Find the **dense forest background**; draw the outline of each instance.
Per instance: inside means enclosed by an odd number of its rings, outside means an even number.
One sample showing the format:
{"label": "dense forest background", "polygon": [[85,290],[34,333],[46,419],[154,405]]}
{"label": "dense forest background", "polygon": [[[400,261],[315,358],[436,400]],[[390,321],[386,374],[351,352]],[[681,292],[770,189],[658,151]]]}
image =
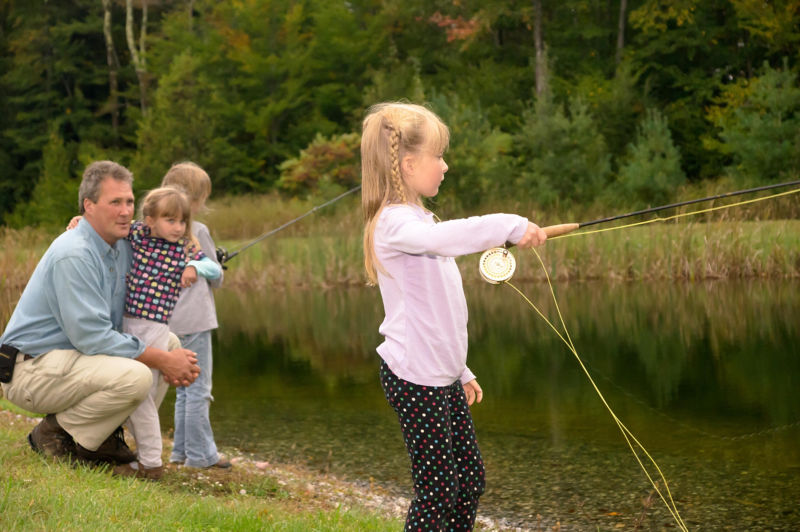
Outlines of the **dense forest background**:
{"label": "dense forest background", "polygon": [[235,0],[0,0],[0,223],[11,227],[62,224],[76,211],[77,186],[84,166],[93,160],[110,158],[134,171],[137,191],[153,188],[173,161],[194,160],[211,173],[216,195],[259,193],[326,197],[359,183],[358,150],[361,120],[371,103],[400,99],[426,104],[442,116],[452,130],[447,184],[439,201],[465,207],[506,196],[528,197],[542,207],[592,203],[643,205],[670,200],[682,186],[725,178],[747,186],[796,178],[800,172],[800,0]]}

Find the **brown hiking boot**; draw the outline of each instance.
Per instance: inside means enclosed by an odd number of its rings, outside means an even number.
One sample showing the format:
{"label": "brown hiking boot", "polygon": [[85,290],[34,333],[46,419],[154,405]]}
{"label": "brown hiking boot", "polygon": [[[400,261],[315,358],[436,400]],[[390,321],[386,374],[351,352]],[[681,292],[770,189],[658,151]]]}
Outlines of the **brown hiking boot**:
{"label": "brown hiking boot", "polygon": [[59,424],[54,414],[48,414],[39,424],[34,427],[27,437],[29,445],[33,450],[42,454],[48,457],[58,458],[71,456],[76,450],[76,444],[71,435],[64,430]]}
{"label": "brown hiking boot", "polygon": [[91,451],[76,443],[76,451],[77,456],[85,460],[96,462],[106,462],[120,464],[127,464],[136,460],[136,456],[126,444],[122,427],[118,427],[100,446],[97,450]]}
{"label": "brown hiking boot", "polygon": [[134,469],[131,464],[124,464],[114,467],[112,471],[112,475],[117,476],[143,479],[153,481],[159,481],[162,477],[165,469],[163,465],[151,468],[145,468],[140,462],[136,462],[138,468]]}

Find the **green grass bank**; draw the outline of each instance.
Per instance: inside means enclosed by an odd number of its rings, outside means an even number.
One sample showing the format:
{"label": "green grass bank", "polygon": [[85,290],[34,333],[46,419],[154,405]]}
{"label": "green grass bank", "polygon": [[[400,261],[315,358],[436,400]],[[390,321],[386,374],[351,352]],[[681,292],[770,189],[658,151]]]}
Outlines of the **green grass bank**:
{"label": "green grass bank", "polygon": [[233,530],[238,531],[394,531],[402,528],[402,522],[386,516],[385,510],[360,506],[358,500],[369,500],[344,483],[287,466],[268,465],[261,469],[248,461],[238,461],[230,471],[194,470],[172,467],[159,483],[112,477],[108,470],[52,462],[31,451],[25,437],[36,422],[4,400],[0,400],[0,461],[3,473],[0,482],[0,529],[7,531],[94,531],[98,530],[187,531]]}

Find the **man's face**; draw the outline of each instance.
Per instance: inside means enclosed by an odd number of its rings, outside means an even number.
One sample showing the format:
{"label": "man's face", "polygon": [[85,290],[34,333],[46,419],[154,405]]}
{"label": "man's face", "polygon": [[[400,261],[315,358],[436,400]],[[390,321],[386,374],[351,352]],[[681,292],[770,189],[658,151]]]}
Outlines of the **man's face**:
{"label": "man's face", "polygon": [[131,186],[126,182],[107,177],[101,182],[99,200],[95,203],[88,199],[84,199],[85,220],[90,223],[95,230],[109,245],[113,245],[118,240],[128,236],[134,211],[134,197]]}

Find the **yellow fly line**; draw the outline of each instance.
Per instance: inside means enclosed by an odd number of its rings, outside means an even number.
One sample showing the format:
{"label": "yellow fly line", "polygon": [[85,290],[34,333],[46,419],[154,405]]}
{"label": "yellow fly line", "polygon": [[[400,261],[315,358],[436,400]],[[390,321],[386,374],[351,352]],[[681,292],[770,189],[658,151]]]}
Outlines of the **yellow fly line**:
{"label": "yellow fly line", "polygon": [[[516,291],[529,305],[550,327],[563,342],[574,356],[594,389],[620,430],[636,460],[653,487],[682,531],[688,532],[688,528],[680,515],[663,472],[651,455],[627,427],[622,422],[614,412],[593,379],[578,353],[566,327],[547,269],[536,248],[532,249],[538,260],[545,275],[556,310],[563,330],[563,334],[524,293],[510,282],[516,264],[513,255],[505,248],[491,248],[482,255],[479,262],[479,270],[484,280],[493,284],[506,284]],[[577,233],[571,232],[579,228],[581,224],[575,223],[562,224],[543,228],[548,235],[548,240],[610,231],[677,219],[753,203],[800,192],[800,188],[767,196],[665,217],[657,217],[644,221],[601,229],[585,231]],[[639,454],[637,447],[657,471],[657,475],[651,475]],[[658,486],[659,479],[663,484],[663,490]],[[624,217],[642,213],[632,213]],[[607,220],[599,220],[594,223]]]}
{"label": "yellow fly line", "polygon": [[578,233],[572,232],[556,235],[548,238],[548,240],[585,235],[616,230],[649,224],[659,222],[665,222],[686,217],[734,207],[758,202],[783,196],[786,196],[800,192],[800,188],[773,194],[763,197],[746,200],[726,205],[718,206],[685,213],[681,213],[665,217],[658,216],[649,220],[601,229],[583,231]]}
{"label": "yellow fly line", "polygon": [[[482,254],[479,264],[479,270],[485,281],[495,284],[506,284],[516,291],[547,324],[564,343],[575,358],[602,402],[615,422],[639,465],[677,524],[682,531],[688,532],[688,528],[680,515],[665,476],[655,460],[641,443],[617,416],[601,392],[582,360],[570,336],[557,301],[552,283],[544,263],[536,248],[532,249],[540,264],[546,278],[555,307],[563,330],[563,334],[524,293],[510,282],[516,265],[513,256],[506,248],[494,248]],[[550,240],[560,238],[611,231],[659,222],[663,222],[753,203],[782,196],[786,196],[800,192],[800,188],[767,196],[665,217],[659,217],[639,222],[607,228],[574,233],[572,231],[579,228],[579,224],[565,224],[543,228],[548,232]],[[637,447],[657,471],[657,475],[652,475],[637,451]],[[658,486],[659,478],[663,485],[663,489]]]}
{"label": "yellow fly line", "polygon": [[[538,252],[532,248],[545,274],[556,310],[563,329],[563,335],[532,301],[520,290],[507,279],[503,283],[513,288],[549,326],[564,343],[577,360],[603,404],[607,409],[620,430],[636,460],[656,492],[662,500],[678,526],[683,532],[688,532],[688,528],[681,517],[673,498],[666,478],[657,463],[645,448],[627,427],[621,421],[608,403],[593,379],[578,353],[570,336],[557,301],[551,281],[546,268]],[[657,480],[653,478],[635,448],[640,449],[657,471],[658,475],[664,486],[663,491],[659,488]]]}

